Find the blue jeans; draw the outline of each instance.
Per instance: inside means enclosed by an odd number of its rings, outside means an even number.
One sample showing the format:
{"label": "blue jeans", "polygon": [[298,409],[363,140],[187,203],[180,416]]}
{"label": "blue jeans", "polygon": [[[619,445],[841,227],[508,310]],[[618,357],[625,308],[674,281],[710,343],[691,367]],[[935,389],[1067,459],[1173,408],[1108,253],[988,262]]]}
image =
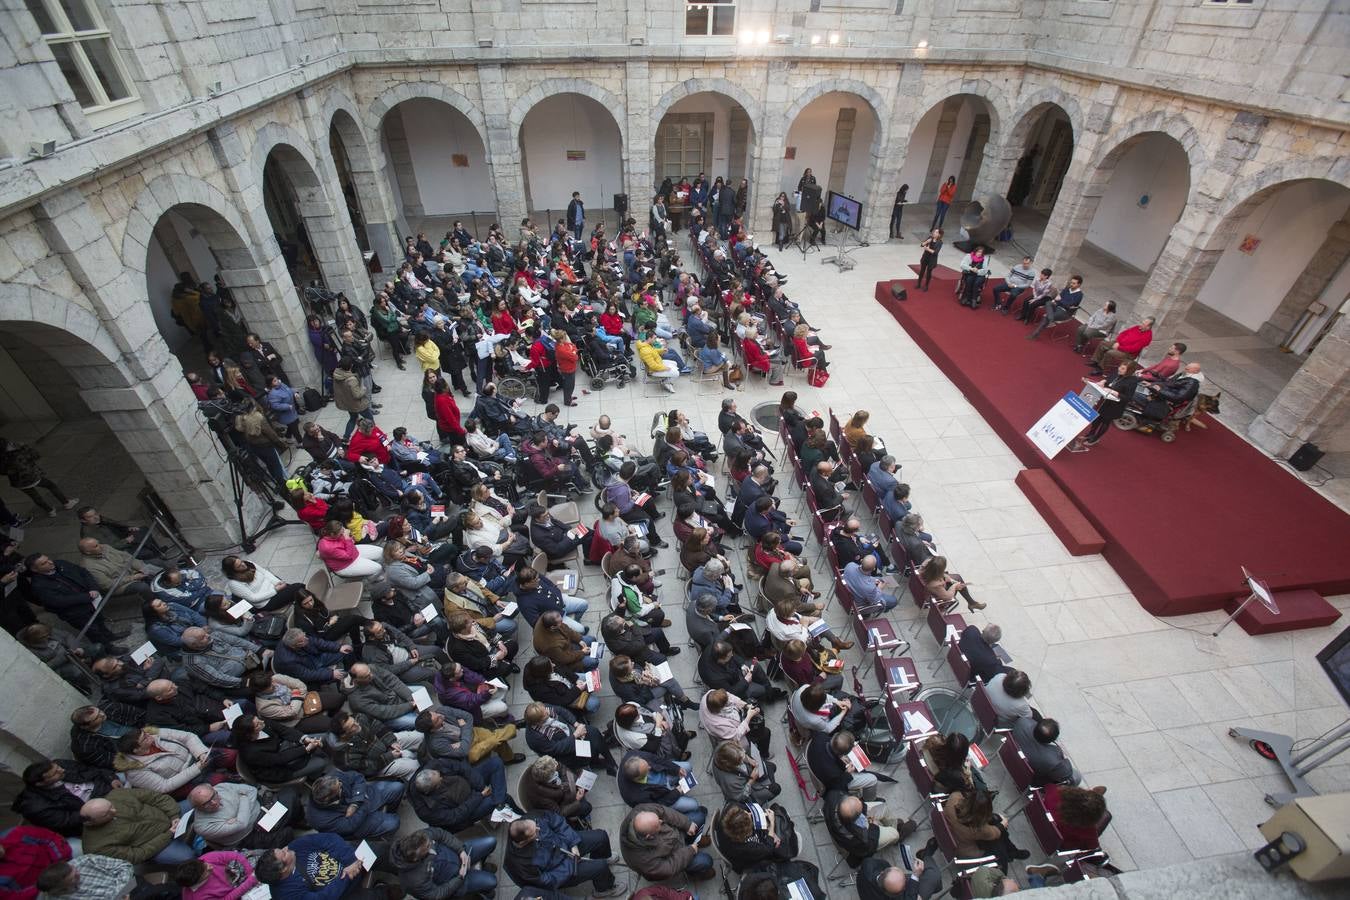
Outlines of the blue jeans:
{"label": "blue jeans", "polygon": [[589,608],[589,603],[584,598],[572,597],[564,597],[563,605],[565,614],[570,616],[577,617],[585,614]]}
{"label": "blue jeans", "polygon": [[279,484],[284,484],[287,476],[282,460],[278,451],[272,447],[250,447],[250,452],[267,470]]}
{"label": "blue jeans", "polygon": [[413,710],[385,723],[389,730],[396,732],[414,730],[417,711]]}
{"label": "blue jeans", "polygon": [[574,238],[581,241],[584,227],[584,221],[572,224],[571,228]]}
{"label": "blue jeans", "polygon": [[[459,893],[466,895],[495,892],[497,881],[496,875],[480,869],[470,868],[465,877],[464,883]],[[472,865],[486,859],[496,848],[496,838],[492,836],[463,839],[464,850],[468,853]]]}
{"label": "blue jeans", "polygon": [[483,761],[472,766],[474,772],[490,784],[491,788],[491,799],[495,807],[507,801],[507,791],[505,766],[501,758],[495,755],[490,755]]}
{"label": "blue jeans", "polygon": [[662,354],[663,359],[676,363],[682,372],[688,368],[687,364],[679,353],[672,348],[667,348]]}
{"label": "blue jeans", "polygon": [[365,410],[349,412],[349,419],[344,431],[344,440],[349,439],[354,430],[359,419],[366,418],[375,421],[375,417],[373,412],[368,406]]}
{"label": "blue jeans", "polygon": [[946,215],[951,205],[940,201],[936,204],[934,217],[930,227],[930,232],[935,229],[942,226]]}
{"label": "blue jeans", "polygon": [[714,860],[709,853],[700,850],[691,860],[686,868],[686,873],[691,874],[697,874],[706,871],[711,870],[714,864]]}
{"label": "blue jeans", "polygon": [[587,713],[594,713],[598,711],[600,707],[600,697],[596,694],[593,693],[588,696],[586,703],[586,709]]}
{"label": "blue jeans", "polygon": [[366,785],[367,793],[372,803],[379,807],[395,812],[404,795],[406,787],[402,781],[368,781]]}
{"label": "blue jeans", "polygon": [[701,827],[707,820],[707,810],[699,804],[695,798],[686,795],[677,800],[670,808],[683,814],[695,824]]}
{"label": "blue jeans", "polygon": [[803,542],[795,540],[785,540],[782,545],[784,550],[794,556],[800,556],[804,550],[804,546]]}
{"label": "blue jeans", "polygon": [[502,461],[514,461],[517,457],[516,451],[512,444],[509,434],[504,431],[498,435],[497,440],[500,449],[492,455],[492,459]]}
{"label": "blue jeans", "polygon": [[505,618],[495,622],[493,630],[498,635],[505,638],[515,635],[518,630],[518,623],[513,619]]}
{"label": "blue jeans", "polygon": [[579,663],[580,667],[580,671],[587,672],[597,669],[600,661],[596,658],[591,656],[587,656]]}
{"label": "blue jeans", "polygon": [[197,855],[189,844],[179,839],[174,839],[162,850],[151,859],[154,863],[161,866],[176,866],[184,862],[195,859]]}

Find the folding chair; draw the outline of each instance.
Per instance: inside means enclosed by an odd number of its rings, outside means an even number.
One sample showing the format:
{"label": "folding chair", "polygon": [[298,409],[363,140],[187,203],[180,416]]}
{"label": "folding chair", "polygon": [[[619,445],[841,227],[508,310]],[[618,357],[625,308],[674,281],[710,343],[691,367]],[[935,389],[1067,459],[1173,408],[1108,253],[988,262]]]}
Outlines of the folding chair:
{"label": "folding chair", "polygon": [[996,734],[1010,734],[1011,728],[998,725],[999,715],[993,706],[986,689],[983,683],[976,680],[971,698],[971,708],[975,715],[982,734],[981,743]]}
{"label": "folding chair", "polygon": [[917,666],[912,658],[901,656],[884,656],[878,655],[874,662],[876,679],[881,690],[890,698],[896,698],[903,694],[905,700],[911,699],[922,690],[923,684],[918,674]]}
{"label": "folding chair", "polygon": [[827,423],[830,436],[838,447],[846,443],[843,439],[841,425],[832,408],[827,411],[828,416]]}
{"label": "folding chair", "polygon": [[[998,756],[1006,771],[1017,789],[1019,797],[1003,811],[1005,816],[1021,803],[1029,801],[1034,790],[1035,773],[1025,755],[1018,745],[1013,735],[1009,733],[999,745]],[[1025,811],[1025,806],[1022,811],[1014,814],[1013,818]]]}
{"label": "folding chair", "polygon": [[959,857],[956,853],[956,841],[949,824],[943,812],[943,801],[934,800],[930,805],[930,824],[941,851],[948,860],[948,868],[953,874],[964,871],[969,872],[981,867],[997,863],[997,858],[991,855],[969,858]]}
{"label": "folding chair", "polygon": [[332,612],[338,612],[356,609],[362,601],[364,594],[364,581],[335,581],[326,566],[321,565],[307,580],[306,587],[312,593]]}
{"label": "folding chair", "polygon": [[944,614],[937,603],[930,603],[927,608],[927,612],[925,620],[932,636],[940,648],[948,641],[949,629],[954,629],[956,634],[960,634],[966,626],[964,618],[958,614]]}
{"label": "folding chair", "polygon": [[[958,640],[949,640],[946,645],[946,650],[944,656],[946,664],[951,671],[957,684],[962,686],[962,697],[972,687],[975,679],[971,665],[960,648]],[[934,669],[934,674],[941,666],[941,661],[938,667]]]}
{"label": "folding chair", "polygon": [[[896,740],[915,744],[939,733],[935,717],[927,703],[921,700],[899,701],[891,697],[885,704],[885,711],[892,733]],[[920,716],[933,726],[929,728],[907,729],[903,715],[908,712],[914,717]]]}

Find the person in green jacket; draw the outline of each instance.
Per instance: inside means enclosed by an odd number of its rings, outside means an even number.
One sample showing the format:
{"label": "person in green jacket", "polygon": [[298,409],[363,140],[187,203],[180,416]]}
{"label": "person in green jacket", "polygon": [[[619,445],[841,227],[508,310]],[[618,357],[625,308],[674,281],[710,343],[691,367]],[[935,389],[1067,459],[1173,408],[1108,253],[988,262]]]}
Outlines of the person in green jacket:
{"label": "person in green jacket", "polygon": [[174,837],[180,815],[178,804],[167,795],[139,788],[124,788],[115,792],[115,797],[90,800],[81,807],[80,814],[84,824],[82,835],[83,853],[107,856],[136,864],[149,861],[162,866],[173,866],[194,858],[196,854],[188,843]]}

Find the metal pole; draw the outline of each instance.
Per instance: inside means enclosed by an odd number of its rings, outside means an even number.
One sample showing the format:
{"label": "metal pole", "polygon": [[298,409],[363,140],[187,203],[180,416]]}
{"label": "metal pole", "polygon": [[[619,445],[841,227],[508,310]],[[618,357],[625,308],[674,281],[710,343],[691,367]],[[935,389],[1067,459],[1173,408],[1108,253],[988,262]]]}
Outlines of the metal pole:
{"label": "metal pole", "polygon": [[1346,742],[1350,735],[1350,719],[1344,724],[1299,754],[1292,756],[1290,761],[1298,775],[1302,776],[1350,748],[1350,743]]}
{"label": "metal pole", "polygon": [[1253,600],[1257,599],[1257,595],[1253,592],[1244,600],[1228,619],[1215,630],[1212,634],[1213,637],[1217,637],[1219,633],[1234,621]]}

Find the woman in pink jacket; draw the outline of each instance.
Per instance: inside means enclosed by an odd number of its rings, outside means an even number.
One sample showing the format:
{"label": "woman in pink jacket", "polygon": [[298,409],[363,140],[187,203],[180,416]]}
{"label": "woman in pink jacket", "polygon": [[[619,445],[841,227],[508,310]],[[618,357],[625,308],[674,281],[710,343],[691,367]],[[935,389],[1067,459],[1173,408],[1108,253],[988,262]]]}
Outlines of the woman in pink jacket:
{"label": "woman in pink jacket", "polygon": [[207,852],[197,859],[182,863],[174,872],[174,879],[182,888],[182,900],[237,900],[258,884],[249,860],[241,852],[223,850]]}
{"label": "woman in pink jacket", "polygon": [[331,572],[345,578],[365,578],[379,574],[383,571],[381,547],[374,545],[356,545],[346,527],[336,520],[330,520],[323,528],[317,546],[318,555]]}

